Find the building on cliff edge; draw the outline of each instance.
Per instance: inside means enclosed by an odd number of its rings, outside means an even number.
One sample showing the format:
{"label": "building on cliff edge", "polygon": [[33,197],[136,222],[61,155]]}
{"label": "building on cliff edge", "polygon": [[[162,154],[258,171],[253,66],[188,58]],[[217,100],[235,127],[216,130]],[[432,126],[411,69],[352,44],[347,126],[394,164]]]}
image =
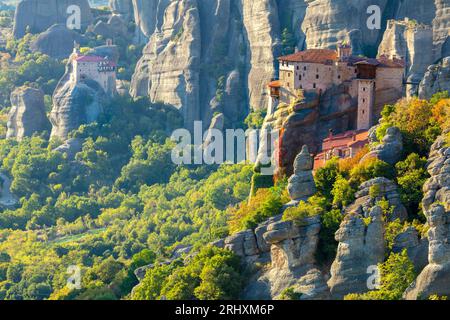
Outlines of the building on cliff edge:
{"label": "building on cliff edge", "polygon": [[328,137],[323,140],[322,147],[322,151],[314,157],[314,170],[316,170],[324,166],[325,166],[326,162],[330,160],[335,157],[342,159],[352,158],[367,145],[370,143],[368,138],[369,132],[366,130],[356,130],[354,131],[348,131],[341,134],[333,135],[333,132],[331,130]]}
{"label": "building on cliff edge", "polygon": [[312,49],[298,52],[279,58],[279,80],[275,80],[269,83],[269,100],[268,113],[274,112],[280,103],[289,104],[299,99],[307,91],[314,91],[320,95],[335,86],[344,85],[348,88],[348,93],[357,103],[357,119],[356,130],[368,130],[374,122],[375,115],[379,113],[385,104],[394,102],[403,95],[404,72],[405,66],[404,60],[399,58],[382,56],[377,59],[368,58],[360,56],[353,56],[351,46],[342,43],[337,50],[321,49]]}
{"label": "building on cliff edge", "polygon": [[[73,57],[73,71],[71,75],[71,82],[78,83],[88,79],[96,81],[103,89],[108,96],[112,97],[116,91],[116,72],[117,66],[115,62],[111,60],[109,56],[85,55],[81,54],[80,51],[79,45],[76,44],[74,48]],[[110,41],[106,45],[113,45]]]}

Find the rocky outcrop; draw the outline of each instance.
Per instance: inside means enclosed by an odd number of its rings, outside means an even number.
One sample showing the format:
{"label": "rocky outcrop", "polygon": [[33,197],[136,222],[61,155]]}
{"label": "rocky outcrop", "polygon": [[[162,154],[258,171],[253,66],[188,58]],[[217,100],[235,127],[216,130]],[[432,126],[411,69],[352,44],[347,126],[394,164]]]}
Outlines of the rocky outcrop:
{"label": "rocky outcrop", "polygon": [[12,92],[11,97],[11,103],[12,107],[9,113],[7,126],[8,128],[6,137],[21,140],[25,137],[30,137],[35,133],[46,131],[50,131],[51,127],[46,115],[43,92],[40,90],[28,87],[21,87]]}
{"label": "rocky outcrop", "polygon": [[[450,296],[450,186],[450,148],[446,146],[445,135],[439,137],[432,147],[429,158],[428,171],[431,177],[424,186],[424,191],[425,195],[422,204],[430,228],[428,232],[429,246],[428,264],[423,270],[413,284],[407,290],[404,295],[406,299],[425,299],[432,295],[445,296]],[[446,133],[450,132],[448,129]]]}
{"label": "rocky outcrop", "polygon": [[[88,124],[96,121],[110,97],[110,92],[106,93],[98,82],[92,79],[86,79],[77,83],[73,81],[71,75],[73,71],[73,66],[72,61],[74,56],[72,55],[69,59],[64,76],[59,82],[53,95],[53,107],[49,117],[52,124],[52,131],[51,136],[65,140],[71,131],[78,129],[81,124]],[[116,63],[118,59],[118,50],[116,46],[101,46],[93,49],[86,53],[88,55],[107,56]]]}
{"label": "rocky outcrop", "polygon": [[450,12],[449,10],[450,6],[450,2],[447,0],[435,0],[436,15],[433,21],[433,39],[435,46],[435,58],[436,60],[440,58],[450,56],[450,39],[449,35],[450,23]]}
{"label": "rocky outcrop", "polygon": [[50,119],[52,124],[52,130],[51,137],[54,138],[66,139],[71,131],[78,129],[83,124],[88,124],[95,121],[103,110],[103,106],[106,104],[107,98],[103,90],[99,84],[92,80],[87,80],[82,83],[75,84],[68,81],[62,86],[58,88],[53,97],[53,108],[50,115]]}
{"label": "rocky outcrop", "polygon": [[315,255],[318,243],[318,236],[320,229],[320,217],[316,216],[305,219],[300,227],[289,221],[281,221],[272,223],[267,226],[267,230],[263,236],[265,242],[269,244],[270,248],[270,265],[268,265],[266,270],[262,270],[256,274],[244,291],[244,299],[277,299],[285,288],[291,288],[296,292],[301,294],[301,300],[326,299],[330,296],[326,283],[322,274],[315,265]]}
{"label": "rocky outcrop", "polygon": [[68,8],[72,5],[77,5],[80,9],[81,27],[85,28],[92,22],[93,18],[88,1],[89,0],[21,0],[17,6],[14,21],[14,34],[15,38],[20,38],[24,36],[28,30],[32,33],[39,33],[44,31],[54,24],[66,24],[68,18],[73,14],[70,10],[68,14]]}
{"label": "rocky outcrop", "polygon": [[199,120],[200,116],[199,87],[200,78],[199,69],[199,60],[201,56],[201,40],[199,10],[195,0],[180,0],[171,2],[167,9],[161,32],[154,33],[144,51],[144,55],[138,64],[132,83],[131,92],[133,96],[149,96],[152,101],[163,101],[176,107],[181,110],[186,122],[192,125],[194,120]]}
{"label": "rocky outcrop", "polygon": [[440,63],[429,66],[425,75],[419,86],[419,98],[424,99],[428,99],[432,97],[435,93],[445,91],[450,91],[450,56],[444,58]]}
{"label": "rocky outcrop", "polygon": [[252,67],[249,71],[248,77],[249,103],[253,109],[263,109],[267,106],[267,101],[262,93],[266,91],[266,85],[275,75],[276,70],[274,62],[275,58],[281,54],[281,34],[277,1],[273,0],[262,0],[260,1],[242,0],[242,17],[251,51],[249,55],[249,62]]}
{"label": "rocky outcrop", "polygon": [[52,26],[47,30],[39,35],[35,41],[31,45],[31,49],[34,51],[38,51],[56,59],[64,59],[70,56],[73,50],[74,42],[78,43],[82,43],[84,38],[78,33],[72,30],[67,29],[66,25],[62,24],[57,24]]}
{"label": "rocky outcrop", "polygon": [[367,21],[370,15],[366,13],[370,5],[378,5],[382,12],[387,8],[388,0],[309,0],[305,18],[301,27],[306,36],[306,43],[308,48],[330,48],[334,49],[340,43],[344,41],[350,41],[355,54],[370,54],[376,50],[383,31],[381,28],[370,30],[367,26]]}
{"label": "rocky outcrop", "polygon": [[298,204],[299,201],[304,201],[316,193],[316,187],[313,176],[312,172],[313,168],[313,159],[309,151],[307,146],[305,145],[302,150],[299,154],[294,161],[294,174],[289,178],[288,185],[288,192],[291,199],[294,203]]}
{"label": "rocky outcrop", "polygon": [[386,217],[389,222],[398,219],[403,222],[407,219],[408,215],[407,210],[401,202],[397,186],[390,180],[383,177],[373,179],[361,184],[355,195],[356,199],[352,204],[345,208],[346,214],[359,214],[365,217],[369,217],[372,209],[380,200],[387,200],[389,203],[389,207],[392,207],[392,212]]}
{"label": "rocky outcrop", "polygon": [[97,36],[100,36],[105,39],[122,38],[127,38],[132,39],[132,35],[128,31],[128,27],[127,23],[124,18],[118,15],[112,15],[107,22],[100,20],[95,25],[88,28],[88,32],[90,32]]}
{"label": "rocky outcrop", "polygon": [[124,19],[125,21],[129,21],[133,19],[134,17],[134,13],[133,0],[109,0],[109,5],[113,14],[118,15]]}
{"label": "rocky outcrop", "polygon": [[407,92],[409,96],[417,95],[418,91],[418,86],[424,75],[429,65],[434,62],[434,58],[432,54],[423,54],[424,50],[431,53],[434,49],[433,44],[433,31],[431,25],[422,25],[410,20],[399,21],[389,20],[381,43],[378,50],[378,56],[382,56],[404,58],[406,64]]}
{"label": "rocky outcrop", "polygon": [[395,237],[392,250],[395,253],[402,253],[406,248],[409,259],[413,262],[416,272],[420,272],[428,263],[428,238],[420,238],[418,232],[415,228],[411,226],[401,233]]}
{"label": "rocky outcrop", "polygon": [[[265,109],[267,104],[266,85],[277,73],[276,57],[280,55],[282,47],[281,38],[282,28],[290,30],[299,46],[304,42],[304,36],[298,27],[306,8],[304,1],[284,1],[280,8],[276,0],[251,1],[225,0],[202,1],[194,0],[163,0],[141,3],[135,2],[136,21],[141,25],[140,30],[150,38],[134,74],[131,90],[132,96],[148,96],[154,101],[163,101],[182,109],[188,128],[193,120],[204,120],[204,129],[208,127],[214,113],[221,112],[226,116],[228,127],[245,118],[249,106],[254,109]],[[283,23],[279,22],[282,16]]]}
{"label": "rocky outcrop", "polygon": [[401,158],[403,150],[403,140],[401,132],[399,128],[395,127],[391,127],[387,129],[386,134],[382,141],[378,144],[372,145],[369,153],[362,158],[361,162],[371,158],[376,158],[385,162],[391,165],[395,165]]}
{"label": "rocky outcrop", "polygon": [[75,138],[71,138],[66,141],[61,145],[58,147],[54,149],[54,151],[59,152],[63,154],[66,154],[68,160],[74,160],[77,153],[78,153],[82,151],[83,144],[83,140],[81,139]]}
{"label": "rocky outcrop", "polygon": [[385,248],[383,214],[381,207],[376,206],[371,208],[369,213],[370,221],[366,227],[362,216],[358,214],[350,214],[345,217],[339,229],[336,233],[336,239],[339,243],[336,257],[331,268],[331,277],[328,283],[333,298],[337,299],[341,299],[346,295],[352,293],[363,293],[368,291],[368,278],[371,275],[368,268],[377,265],[384,260],[384,252]]}

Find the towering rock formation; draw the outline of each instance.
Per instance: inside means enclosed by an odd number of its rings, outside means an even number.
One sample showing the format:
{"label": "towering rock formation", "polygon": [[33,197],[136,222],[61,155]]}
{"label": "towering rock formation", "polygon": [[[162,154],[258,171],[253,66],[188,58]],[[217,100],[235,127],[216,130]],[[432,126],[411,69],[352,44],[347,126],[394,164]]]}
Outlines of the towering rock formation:
{"label": "towering rock formation", "polygon": [[450,23],[450,0],[435,0],[436,12],[436,16],[433,22],[433,37],[434,43],[436,47],[435,52],[435,58],[436,60],[443,57],[450,56],[450,39],[449,35]]}
{"label": "towering rock formation", "polygon": [[16,138],[17,140],[21,140],[25,137],[29,137],[36,133],[46,131],[50,131],[51,127],[46,115],[43,92],[40,90],[28,87],[19,87],[11,95],[11,103],[12,107],[9,113],[7,126],[8,128],[6,138]]}
{"label": "towering rock formation", "polygon": [[445,58],[437,64],[429,66],[425,75],[419,86],[419,98],[424,99],[428,99],[432,97],[435,93],[445,91],[450,91],[450,56]]}
{"label": "towering rock formation", "polygon": [[31,45],[31,49],[34,51],[38,51],[47,55],[54,58],[60,59],[64,59],[68,57],[71,53],[73,49],[73,42],[82,43],[84,37],[77,32],[67,29],[66,25],[62,24],[57,24],[52,26],[44,32],[40,34],[37,38]]}
{"label": "towering rock formation", "polygon": [[309,0],[305,18],[302,25],[302,29],[306,36],[306,43],[308,48],[328,48],[335,49],[336,45],[344,41],[350,41],[354,50],[355,54],[373,55],[376,51],[380,37],[383,31],[382,28],[378,29],[368,29],[367,22],[372,13],[367,13],[368,8],[373,5],[377,6],[381,9],[381,13],[388,9],[388,0]]}
{"label": "towering rock formation", "polygon": [[339,243],[336,257],[331,268],[331,277],[328,283],[333,298],[337,299],[341,299],[346,295],[352,293],[361,293],[366,292],[370,289],[368,286],[368,278],[371,276],[369,267],[375,266],[379,263],[383,262],[385,245],[384,236],[384,232],[383,213],[381,207],[375,206],[369,211],[370,223],[366,226],[362,216],[354,213],[347,215],[336,233],[336,239]]}
{"label": "towering rock formation", "polygon": [[244,0],[242,3],[242,18],[246,31],[247,39],[250,48],[249,61],[251,68],[248,75],[249,105],[254,109],[265,109],[267,102],[264,98],[264,94],[266,90],[267,83],[275,76],[276,66],[274,65],[276,57],[281,55],[281,41],[280,34],[281,34],[277,2],[274,0],[264,0],[260,1]]}
{"label": "towering rock formation", "polygon": [[113,13],[113,14],[121,16],[125,21],[129,21],[133,19],[134,15],[134,13],[133,0],[109,0],[109,5]]}
{"label": "towering rock formation", "polygon": [[288,187],[288,192],[293,204],[296,205],[300,201],[306,201],[310,197],[316,193],[316,187],[313,176],[312,172],[313,168],[313,159],[309,151],[307,146],[305,145],[294,161],[294,174],[289,178]]}
{"label": "towering rock formation", "polygon": [[[194,121],[199,120],[204,120],[204,127],[208,127],[214,113],[222,112],[232,123],[243,117],[246,112],[246,100],[242,94],[245,89],[244,76],[240,69],[245,63],[245,57],[239,53],[245,46],[242,27],[237,21],[241,21],[240,14],[234,0],[217,0],[208,2],[192,0],[171,1],[165,9],[161,26],[156,29],[144,50],[144,55],[138,64],[131,86],[131,92],[133,96],[149,96],[152,101],[163,101],[180,109],[184,116],[186,127],[191,128]],[[165,6],[161,4],[158,9]]]}
{"label": "towering rock formation", "polygon": [[66,24],[68,19],[74,12],[68,10],[70,6],[74,5],[80,9],[81,27],[85,28],[94,20],[89,5],[88,0],[21,0],[17,7],[14,20],[14,34],[15,38],[23,38],[28,28],[31,33],[39,33],[44,31],[54,24]]}
{"label": "towering rock formation", "polygon": [[[66,72],[58,84],[53,95],[53,107],[50,116],[50,120],[52,124],[52,131],[51,136],[64,140],[68,138],[68,134],[83,124],[88,124],[95,121],[103,110],[103,108],[108,101],[110,96],[95,79],[87,78],[77,83],[72,75],[73,71],[73,60],[76,55],[74,54],[70,57],[66,68]],[[101,46],[91,50],[87,55],[91,55],[103,57],[107,56],[116,63],[118,59],[118,50],[116,46]]]}
{"label": "towering rock formation", "polygon": [[388,128],[385,136],[382,141],[378,144],[372,145],[369,153],[362,158],[361,162],[366,160],[370,158],[376,158],[394,166],[401,158],[403,150],[403,140],[402,135],[399,128],[395,127],[390,127],[392,128]]}
{"label": "towering rock formation", "polygon": [[389,222],[398,219],[405,222],[408,216],[407,211],[403,204],[401,202],[398,188],[395,183],[383,177],[378,177],[361,184],[355,195],[356,199],[352,204],[345,208],[346,214],[356,213],[361,215],[364,217],[369,217],[372,208],[377,205],[378,202],[385,199],[389,201],[389,207],[393,208],[393,211],[386,217]]}
{"label": "towering rock formation", "polygon": [[446,296],[450,296],[450,186],[450,149],[446,143],[445,136],[450,130],[447,130],[447,132],[436,140],[431,149],[429,160],[428,169],[431,177],[424,186],[424,191],[425,195],[422,203],[427,220],[430,228],[428,232],[429,248],[428,264],[420,274],[416,280],[405,293],[405,299],[426,299],[431,295]]}
{"label": "towering rock formation", "polygon": [[[265,300],[278,298],[285,288],[291,288],[300,295],[302,300],[325,299],[329,298],[329,291],[322,274],[315,265],[315,254],[317,249],[320,226],[320,216],[314,216],[304,220],[300,226],[290,221],[279,221],[280,217],[276,218],[261,225],[254,232],[250,231],[231,237],[235,243],[232,247],[229,244],[225,246],[236,252],[236,248],[245,248],[239,252],[250,252],[257,255],[252,258],[245,254],[247,262],[256,261],[268,264],[268,266],[256,274],[250,281],[244,291],[243,298],[248,299],[261,299]],[[250,238],[255,240],[253,245],[248,246]],[[258,251],[248,249],[256,246]],[[231,242],[226,238],[225,243]],[[269,250],[271,255],[266,257]],[[236,242],[238,238],[244,239]]]}
{"label": "towering rock formation", "polygon": [[431,26],[419,24],[410,20],[399,21],[389,20],[388,24],[378,51],[378,56],[384,55],[390,57],[401,57],[405,59],[406,66],[407,92],[408,96],[417,95],[418,90],[418,86],[424,75],[427,69],[434,61],[434,56],[431,54],[423,54],[424,50],[428,52],[433,52],[433,31]]}
{"label": "towering rock formation", "polygon": [[[293,34],[298,46],[303,45],[304,37],[299,27],[306,8],[304,1],[281,1],[282,7],[277,6],[279,1],[273,0],[253,1],[225,0],[201,1],[195,0],[162,0],[154,2],[134,1],[135,19],[141,33],[149,38],[144,54],[136,69],[131,88],[132,96],[148,95],[153,101],[165,101],[183,110],[188,128],[194,120],[204,120],[204,126],[208,127],[214,113],[223,112],[231,124],[244,117],[250,107],[256,109],[265,109],[267,104],[266,93],[266,85],[277,73],[276,57],[281,54],[282,44],[282,30],[286,29]],[[283,25],[279,22],[283,16]]]}

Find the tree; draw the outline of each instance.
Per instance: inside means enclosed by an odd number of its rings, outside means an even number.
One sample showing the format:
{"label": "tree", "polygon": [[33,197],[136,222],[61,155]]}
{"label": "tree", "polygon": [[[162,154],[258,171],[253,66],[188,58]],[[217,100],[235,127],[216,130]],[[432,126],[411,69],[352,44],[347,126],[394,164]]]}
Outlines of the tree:
{"label": "tree", "polygon": [[332,158],[334,159],[329,160],[324,167],[318,169],[314,177],[314,178],[318,193],[323,196],[331,202],[334,199],[331,193],[333,186],[337,179],[339,174],[339,162],[337,158]]}
{"label": "tree", "polygon": [[400,300],[403,294],[410,284],[415,280],[416,276],[413,263],[408,258],[407,250],[406,249],[399,253],[391,253],[387,261],[380,265],[379,264],[381,279],[381,286],[380,290],[370,291],[367,293],[359,295],[357,294],[353,294],[346,296],[345,300]]}

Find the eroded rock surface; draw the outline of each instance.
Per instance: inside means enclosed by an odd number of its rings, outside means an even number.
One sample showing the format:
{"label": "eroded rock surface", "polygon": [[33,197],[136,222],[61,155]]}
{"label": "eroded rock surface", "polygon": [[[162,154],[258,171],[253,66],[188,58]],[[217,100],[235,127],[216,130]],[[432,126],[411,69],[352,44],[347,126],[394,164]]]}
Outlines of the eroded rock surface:
{"label": "eroded rock surface", "polygon": [[395,165],[401,158],[403,150],[403,140],[402,135],[399,128],[395,127],[390,127],[392,128],[388,128],[386,134],[381,143],[371,147],[371,149],[369,153],[363,157],[362,162],[370,158],[376,158],[385,162],[391,165]]}
{"label": "eroded rock surface", "polygon": [[426,72],[424,77],[419,86],[419,98],[424,99],[429,99],[436,93],[444,91],[450,91],[450,57],[445,57],[440,63],[429,66]]}
{"label": "eroded rock surface", "polygon": [[20,87],[11,93],[11,103],[12,107],[9,113],[7,126],[8,128],[6,136],[8,138],[16,138],[17,140],[21,140],[25,137],[30,137],[35,133],[46,131],[50,131],[51,127],[45,111],[44,94],[41,90],[28,87]]}
{"label": "eroded rock surface", "polygon": [[71,6],[76,6],[80,9],[81,27],[85,28],[92,22],[93,18],[88,0],[21,0],[17,6],[14,21],[14,29],[13,31],[15,38],[21,38],[26,34],[27,30],[34,34],[42,32],[46,30],[51,26],[55,24],[66,24],[68,18],[75,12],[71,10]]}
{"label": "eroded rock surface", "polygon": [[406,299],[425,299],[432,295],[443,296],[450,296],[450,148],[446,145],[445,134],[437,139],[431,149],[429,160],[428,171],[431,177],[424,186],[424,191],[425,195],[422,203],[427,220],[430,228],[428,232],[429,247],[428,264],[423,270],[413,284],[407,290],[404,295]]}
{"label": "eroded rock surface", "polygon": [[348,214],[356,213],[361,215],[364,217],[369,217],[372,209],[380,200],[387,200],[389,203],[389,207],[393,208],[393,211],[386,217],[390,222],[399,219],[403,222],[408,218],[407,210],[401,202],[398,188],[395,183],[388,179],[383,177],[373,179],[361,184],[355,195],[356,199],[352,204],[345,208],[345,212]]}
{"label": "eroded rock surface", "polygon": [[306,200],[310,197],[316,193],[316,187],[313,176],[312,172],[313,168],[313,159],[309,151],[307,146],[305,145],[294,161],[294,174],[289,178],[288,185],[288,192],[291,199],[292,200],[297,203],[302,200]]}
{"label": "eroded rock surface", "polygon": [[74,42],[78,43],[82,43],[83,37],[78,33],[72,30],[67,29],[67,27],[63,24],[57,24],[52,26],[44,32],[40,34],[37,38],[31,45],[31,49],[34,51],[38,51],[47,55],[54,58],[60,59],[64,59],[70,56],[73,50]]}
{"label": "eroded rock surface", "polygon": [[366,227],[362,216],[358,214],[348,214],[345,218],[336,234],[336,239],[339,243],[336,257],[331,268],[331,277],[328,283],[333,298],[337,299],[341,299],[346,295],[352,293],[363,293],[368,291],[368,278],[370,275],[368,268],[376,265],[384,260],[384,253],[385,247],[383,213],[381,207],[375,206],[369,212],[370,221]]}

